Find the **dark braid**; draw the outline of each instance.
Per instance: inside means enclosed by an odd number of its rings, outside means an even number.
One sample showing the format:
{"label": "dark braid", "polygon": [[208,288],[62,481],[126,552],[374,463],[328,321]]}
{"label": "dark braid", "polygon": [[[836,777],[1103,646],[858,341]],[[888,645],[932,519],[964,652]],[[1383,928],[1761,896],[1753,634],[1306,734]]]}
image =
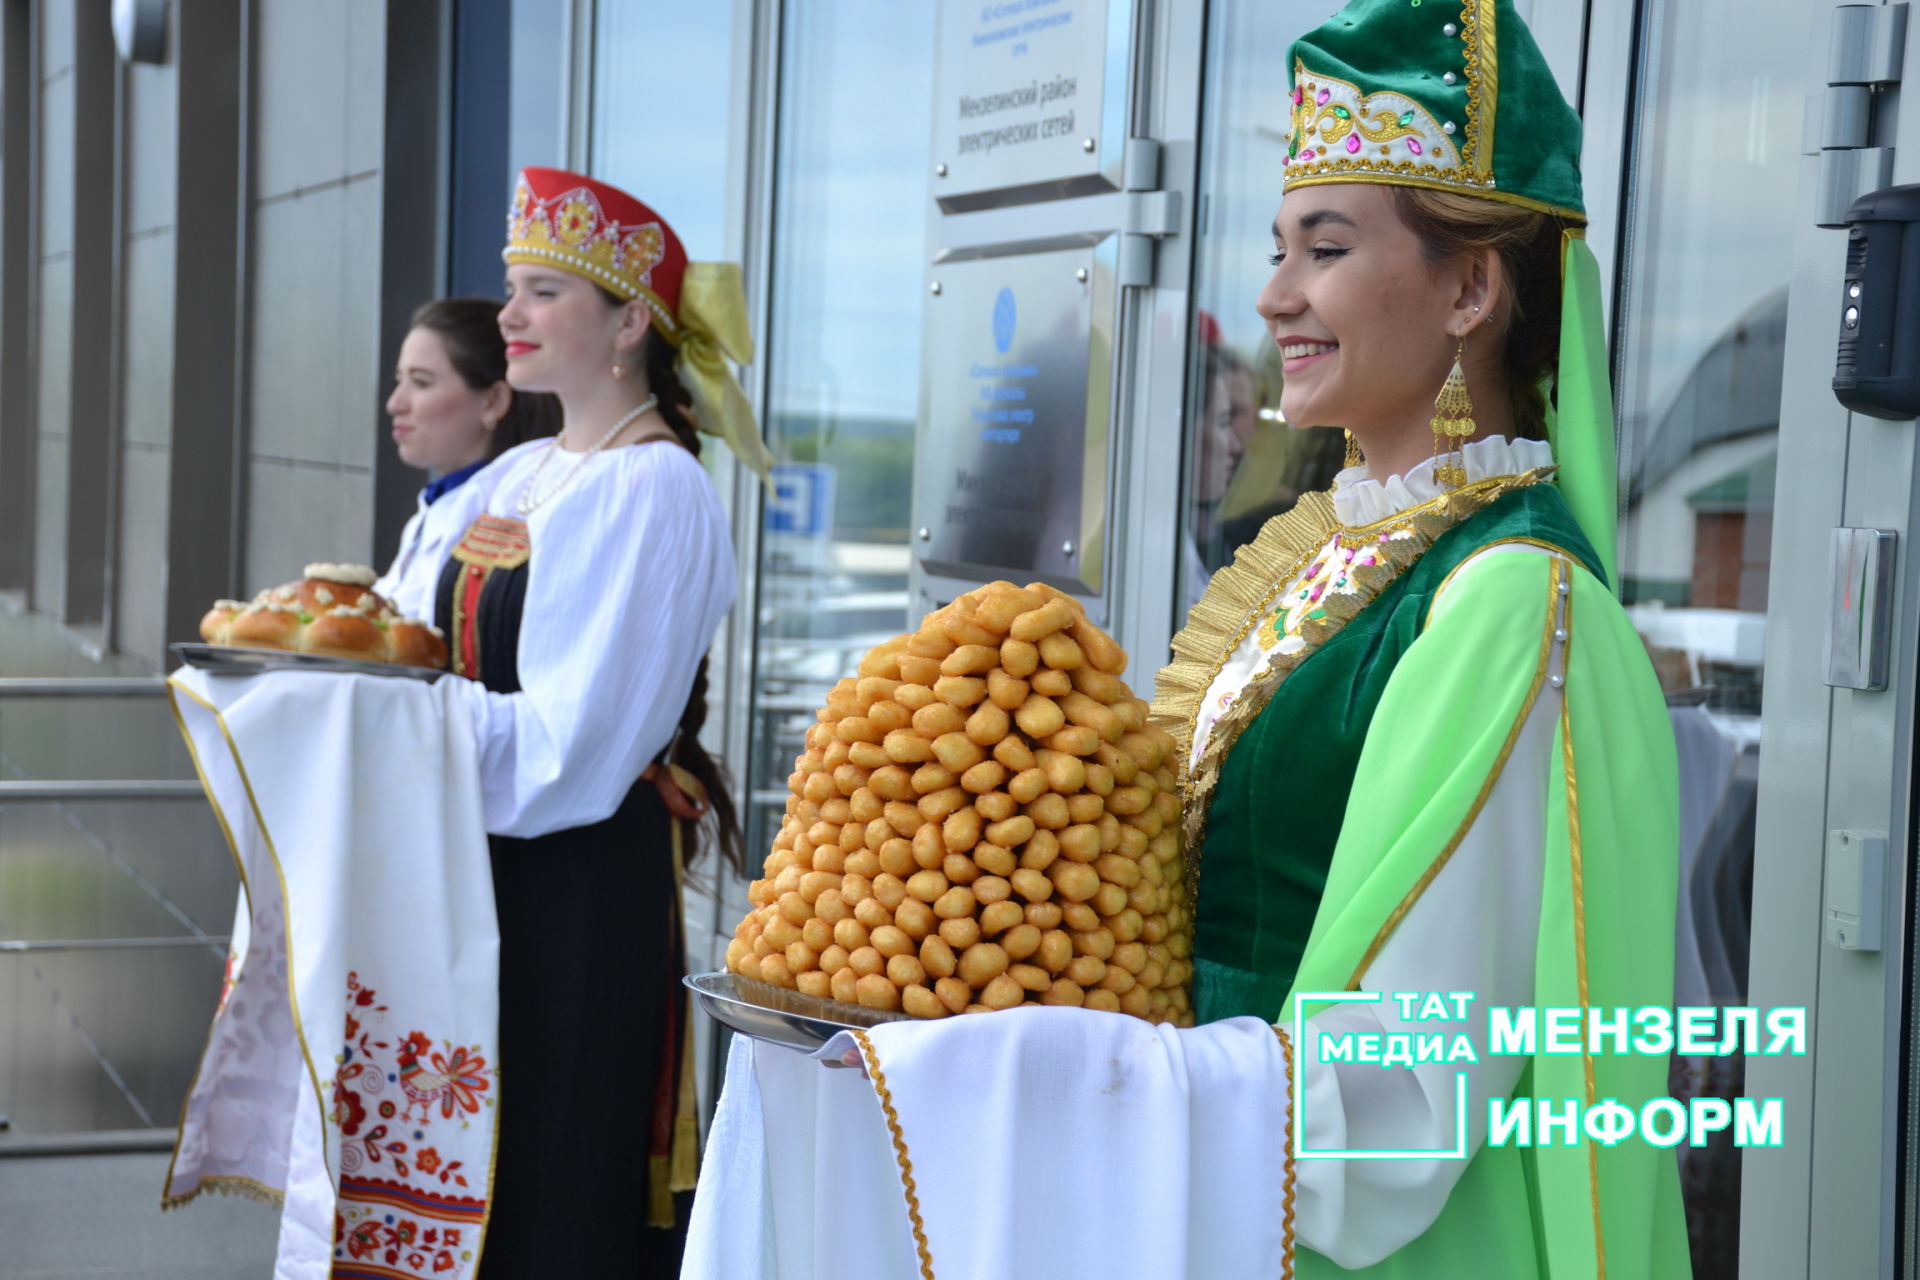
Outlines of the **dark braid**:
{"label": "dark braid", "polygon": [[650,326],[642,342],[640,351],[641,363],[651,391],[658,399],[658,411],[675,433],[681,444],[697,458],[702,453],[699,432],[693,419],[692,397],[676,372],[677,350],[656,327]]}
{"label": "dark braid", "polygon": [[711,843],[716,843],[724,864],[742,878],[747,878],[743,835],[727,769],[704,749],[698,737],[708,715],[708,658],[702,657],[680,721],[678,739],[671,760],[700,780],[709,794],[711,828],[706,820],[698,825],[688,859],[691,863]]}
{"label": "dark braid", "polygon": [[[743,835],[727,769],[707,752],[698,738],[708,716],[708,658],[702,657],[682,713],[670,762],[684,768],[702,783],[708,792],[710,820],[698,824],[688,859],[691,865],[711,842],[716,844],[724,864],[744,879],[747,875]],[[656,327],[650,326],[641,343],[639,358],[651,392],[658,400],[657,410],[684,447],[697,458],[702,450],[699,433],[692,415],[692,397],[675,370],[678,351]],[[611,306],[624,305],[621,300],[604,290],[600,291]]]}

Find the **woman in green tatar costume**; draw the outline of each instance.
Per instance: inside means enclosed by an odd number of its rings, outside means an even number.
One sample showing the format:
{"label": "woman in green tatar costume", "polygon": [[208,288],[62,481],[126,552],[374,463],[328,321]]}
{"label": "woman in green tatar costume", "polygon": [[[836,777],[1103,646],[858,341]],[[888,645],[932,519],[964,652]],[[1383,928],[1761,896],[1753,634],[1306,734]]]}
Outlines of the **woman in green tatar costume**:
{"label": "woman in green tatar costume", "polygon": [[[1198,860],[1194,1000],[1200,1022],[1249,1014],[1291,1028],[1296,992],[1379,992],[1383,1000],[1308,1008],[1314,1032],[1474,1032],[1481,1060],[1392,1069],[1304,1057],[1302,1137],[1307,1149],[1446,1150],[1454,1144],[1456,1072],[1469,1073],[1469,1159],[1296,1161],[1296,1274],[1398,1277],[1684,1277],[1691,1274],[1673,1154],[1636,1136],[1614,1145],[1486,1146],[1489,1098],[1640,1104],[1665,1092],[1666,1057],[1601,1051],[1492,1057],[1485,1053],[1488,1006],[1617,1009],[1671,1004],[1677,841],[1674,749],[1660,692],[1642,645],[1612,593],[1616,475],[1597,269],[1583,238],[1578,123],[1510,0],[1357,0],[1290,50],[1294,115],[1271,276],[1257,304],[1285,358],[1284,416],[1294,424],[1345,427],[1354,448],[1331,493],[1310,495],[1214,577],[1161,676],[1156,711],[1184,748],[1187,844]],[[1467,1023],[1407,1022],[1393,991],[1474,992]]]}

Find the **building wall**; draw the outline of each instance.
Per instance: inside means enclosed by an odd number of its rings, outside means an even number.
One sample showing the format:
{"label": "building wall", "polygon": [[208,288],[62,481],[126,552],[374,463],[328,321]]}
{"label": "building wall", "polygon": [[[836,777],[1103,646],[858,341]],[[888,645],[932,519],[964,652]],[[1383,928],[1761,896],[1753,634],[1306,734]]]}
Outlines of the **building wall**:
{"label": "building wall", "polygon": [[71,426],[69,414],[70,335],[73,269],[72,218],[75,170],[75,18],[73,0],[38,6],[39,89],[37,112],[39,127],[39,195],[35,211],[38,227],[33,340],[37,341],[37,492],[32,599],[37,608],[61,617],[65,614],[66,536]]}
{"label": "building wall", "polygon": [[380,240],[384,136],[385,0],[351,0],[323,6],[304,0],[258,0],[256,49],[245,410],[248,425],[243,590],[248,592],[295,577],[305,563],[317,560],[364,562],[372,559],[372,478],[378,437]]}
{"label": "building wall", "polygon": [[[213,0],[171,7],[164,63],[122,64],[112,52],[103,7],[78,0],[3,0],[29,55],[32,91],[8,96],[8,123],[31,141],[24,217],[8,219],[9,233],[31,245],[6,285],[21,296],[0,322],[11,377],[0,425],[0,497],[12,498],[0,591],[65,625],[87,651],[115,650],[161,668],[170,642],[188,638],[210,599],[278,584],[315,559],[376,562],[408,514],[419,477],[394,460],[381,411],[387,371],[412,307],[438,291],[445,203],[439,192],[443,3],[392,4],[387,0]],[[392,157],[403,159],[400,184],[386,180]]]}
{"label": "building wall", "polygon": [[125,652],[160,666],[169,640],[165,627],[166,530],[170,512],[168,476],[173,436],[171,409],[175,347],[172,302],[176,281],[176,237],[178,70],[171,65],[133,65],[126,74],[123,130],[127,141],[122,229],[119,496],[113,606],[116,645]]}
{"label": "building wall", "polygon": [[[436,292],[445,209],[438,191],[442,40],[449,0],[195,0],[171,5],[163,64],[123,64],[114,54],[103,0],[0,0],[0,193],[9,197],[0,285],[0,677],[115,677],[168,666],[168,642],[191,638],[210,600],[286,580],[310,560],[376,560],[376,528],[405,520],[420,476],[397,465],[381,411],[386,375],[412,307]],[[0,939],[73,939],[56,951],[0,955],[0,1049],[0,1107],[18,1134],[167,1126],[175,1116],[204,1042],[238,887],[225,843],[204,803],[87,801],[9,805],[0,817]],[[164,698],[0,699],[0,778],[48,780],[193,777]]]}

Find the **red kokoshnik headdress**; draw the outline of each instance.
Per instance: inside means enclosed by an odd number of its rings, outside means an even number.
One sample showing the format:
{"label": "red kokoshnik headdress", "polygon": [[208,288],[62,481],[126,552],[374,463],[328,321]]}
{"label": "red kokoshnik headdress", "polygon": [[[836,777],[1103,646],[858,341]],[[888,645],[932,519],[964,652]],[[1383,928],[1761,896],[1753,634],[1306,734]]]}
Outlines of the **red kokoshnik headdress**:
{"label": "red kokoshnik headdress", "polygon": [[625,192],[581,174],[530,166],[521,171],[508,221],[508,239],[502,261],[552,267],[586,278],[621,299],[645,301],[661,333],[679,350],[676,370],[694,398],[695,418],[701,430],[724,438],[737,456],[767,481],[772,460],[760,438],[751,408],[728,363],[750,364],[754,351],[738,263],[690,262],[680,239],[655,211]]}

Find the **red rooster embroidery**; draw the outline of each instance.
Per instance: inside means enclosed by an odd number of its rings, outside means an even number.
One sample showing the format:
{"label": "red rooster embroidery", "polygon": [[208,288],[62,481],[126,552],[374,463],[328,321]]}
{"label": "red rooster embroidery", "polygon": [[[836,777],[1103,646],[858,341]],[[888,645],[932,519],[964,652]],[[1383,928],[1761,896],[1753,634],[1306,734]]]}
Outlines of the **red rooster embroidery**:
{"label": "red rooster embroidery", "polygon": [[446,1054],[433,1050],[431,1040],[418,1030],[409,1033],[398,1052],[398,1080],[409,1101],[404,1112],[408,1119],[414,1118],[414,1108],[418,1106],[420,1121],[427,1121],[437,1100],[443,1117],[453,1118],[457,1108],[470,1114],[477,1113],[488,1085],[485,1059],[464,1047],[451,1046]]}

